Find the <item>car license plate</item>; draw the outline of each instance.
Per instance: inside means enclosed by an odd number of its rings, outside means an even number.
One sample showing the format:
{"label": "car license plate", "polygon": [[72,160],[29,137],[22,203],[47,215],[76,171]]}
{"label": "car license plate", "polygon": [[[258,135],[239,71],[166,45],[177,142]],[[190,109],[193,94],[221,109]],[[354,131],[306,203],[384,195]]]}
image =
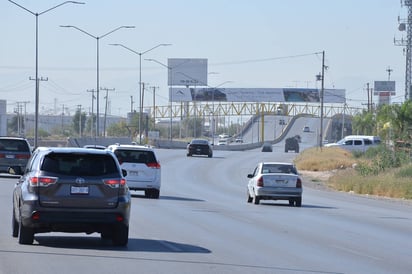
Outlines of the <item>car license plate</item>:
{"label": "car license plate", "polygon": [[279,184],[286,184],[287,182],[287,180],[276,180],[276,183]]}
{"label": "car license plate", "polygon": [[138,171],[129,171],[128,173],[133,176],[138,176]]}
{"label": "car license plate", "polygon": [[78,187],[76,186],[71,186],[71,194],[89,194],[89,187],[87,186]]}
{"label": "car license plate", "polygon": [[15,155],[6,155],[5,158],[10,159],[14,159],[15,157]]}

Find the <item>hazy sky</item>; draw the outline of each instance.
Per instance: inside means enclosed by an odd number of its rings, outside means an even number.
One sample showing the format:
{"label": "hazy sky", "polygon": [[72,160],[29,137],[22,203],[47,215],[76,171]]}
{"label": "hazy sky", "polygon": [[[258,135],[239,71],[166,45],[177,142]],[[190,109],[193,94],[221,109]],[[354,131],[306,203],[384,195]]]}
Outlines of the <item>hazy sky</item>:
{"label": "hazy sky", "polygon": [[[134,25],[135,29],[121,29],[100,39],[100,86],[116,90],[109,92],[112,114],[125,116],[131,109],[131,95],[135,103],[133,108],[137,109],[139,73],[139,56],[119,47],[110,46],[111,43],[120,43],[138,52],[143,52],[161,43],[169,43],[173,46],[160,47],[142,55],[142,81],[156,88],[156,105],[168,105],[167,69],[159,64],[143,60],[151,57],[167,65],[167,58],[208,58],[209,86],[216,86],[228,81],[223,87],[244,88],[279,88],[286,87],[321,88],[315,77],[321,70],[322,60],[320,52],[325,51],[327,70],[325,74],[325,88],[346,89],[347,103],[351,106],[361,106],[367,103],[366,84],[388,79],[388,67],[392,68],[391,79],[396,81],[396,96],[392,97],[392,102],[401,102],[404,98],[405,58],[402,47],[394,46],[394,37],[400,39],[407,34],[398,31],[398,16],[405,19],[407,11],[398,0],[293,0],[152,0],[148,1],[128,0],[84,0],[85,5],[66,4],[39,16],[39,76],[49,80],[40,82],[40,113],[60,113],[63,106],[68,107],[72,114],[79,104],[86,110],[91,110],[91,93],[86,90],[96,89],[96,39],[72,28],[61,28],[60,25],[73,25],[95,36],[101,36],[122,25]],[[7,99],[8,112],[12,112],[18,102],[29,102],[26,106],[29,113],[34,111],[35,94],[34,81],[28,80],[35,77],[35,16],[6,0],[0,0],[1,15],[0,20],[0,99]],[[56,0],[13,0],[35,13],[40,13],[63,2]],[[145,105],[152,105],[152,94],[150,90],[145,93]],[[104,91],[100,95],[100,110],[104,110]]]}

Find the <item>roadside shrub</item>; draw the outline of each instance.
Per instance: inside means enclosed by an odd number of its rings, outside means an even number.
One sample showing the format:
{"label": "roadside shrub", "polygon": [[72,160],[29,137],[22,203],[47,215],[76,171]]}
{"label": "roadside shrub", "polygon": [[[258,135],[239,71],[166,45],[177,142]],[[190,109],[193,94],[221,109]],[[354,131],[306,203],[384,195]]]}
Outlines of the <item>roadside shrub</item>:
{"label": "roadside shrub", "polygon": [[405,166],[404,166],[399,169],[395,174],[395,178],[411,178],[412,176],[412,165],[410,164]]}
{"label": "roadside shrub", "polygon": [[410,162],[409,158],[407,154],[403,152],[395,152],[389,149],[384,146],[369,148],[364,154],[364,159],[368,161],[361,162],[356,166],[356,170],[358,171],[361,176],[377,175],[387,169],[396,168],[400,167]]}

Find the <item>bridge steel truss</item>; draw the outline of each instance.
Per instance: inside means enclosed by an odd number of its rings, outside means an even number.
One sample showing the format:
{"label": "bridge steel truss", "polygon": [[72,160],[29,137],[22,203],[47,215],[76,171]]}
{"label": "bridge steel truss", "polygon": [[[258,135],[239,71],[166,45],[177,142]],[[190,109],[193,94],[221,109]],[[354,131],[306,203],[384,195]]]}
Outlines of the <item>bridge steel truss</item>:
{"label": "bridge steel truss", "polygon": [[[258,115],[263,113],[278,114],[289,116],[295,116],[301,114],[307,114],[320,117],[321,109],[320,105],[312,103],[302,104],[293,103],[249,102],[217,102],[213,103],[209,102],[182,102],[178,103],[175,103],[171,106],[166,106],[144,107],[150,116],[156,119],[175,118],[184,118],[203,117],[212,115],[217,116],[249,116]],[[353,116],[362,112],[362,108],[349,107],[345,104],[331,104],[329,105],[324,105],[323,114],[324,118],[330,118],[336,115],[345,114],[343,115]]]}

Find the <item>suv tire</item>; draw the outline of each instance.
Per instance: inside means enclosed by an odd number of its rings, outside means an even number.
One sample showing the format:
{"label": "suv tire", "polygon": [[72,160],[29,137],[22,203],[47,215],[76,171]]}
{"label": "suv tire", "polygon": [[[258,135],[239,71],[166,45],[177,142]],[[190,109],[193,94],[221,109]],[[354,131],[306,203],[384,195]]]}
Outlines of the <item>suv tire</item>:
{"label": "suv tire", "polygon": [[128,242],[129,227],[127,225],[123,224],[119,224],[114,227],[112,238],[112,242],[114,246],[126,246]]}
{"label": "suv tire", "polygon": [[19,224],[16,220],[14,210],[13,208],[12,219],[12,235],[14,238],[18,237],[19,233]]}
{"label": "suv tire", "polygon": [[19,227],[19,244],[22,244],[29,245],[33,244],[34,237],[34,233],[33,229],[25,226],[20,222]]}

